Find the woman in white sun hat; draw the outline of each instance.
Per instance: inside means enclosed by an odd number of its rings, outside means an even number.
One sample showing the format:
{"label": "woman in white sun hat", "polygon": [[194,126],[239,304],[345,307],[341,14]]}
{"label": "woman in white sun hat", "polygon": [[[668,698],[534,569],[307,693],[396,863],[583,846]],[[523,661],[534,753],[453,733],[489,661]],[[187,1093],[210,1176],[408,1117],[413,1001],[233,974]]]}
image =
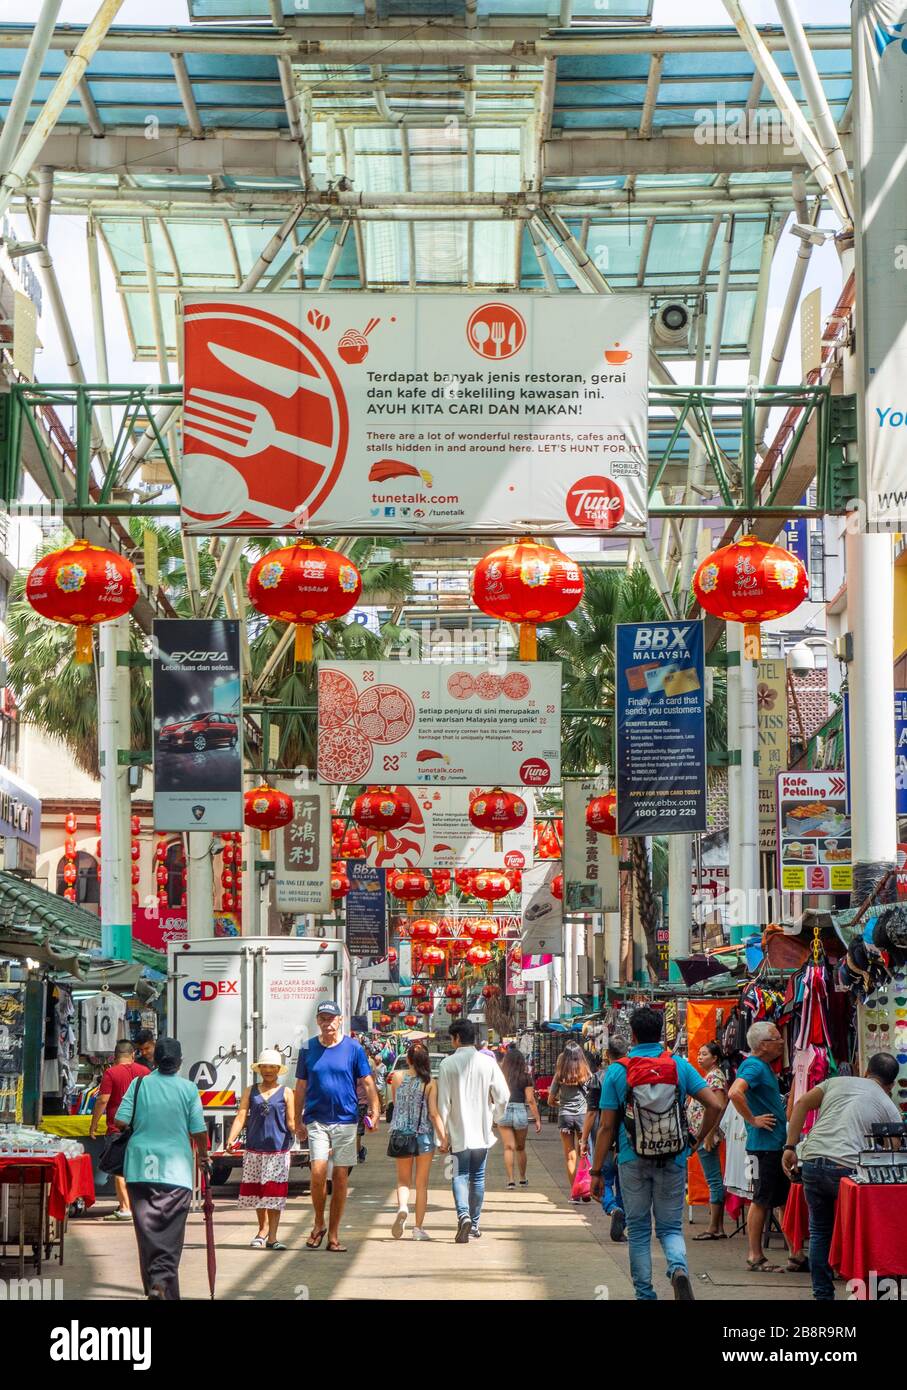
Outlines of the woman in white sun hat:
{"label": "woman in white sun hat", "polygon": [[245,1126],[246,1138],[238,1206],[257,1210],[258,1232],[251,1242],[252,1248],[282,1251],[287,1248],[277,1237],[280,1216],[287,1199],[291,1149],[295,1133],[295,1099],[292,1089],[279,1084],[279,1077],[287,1072],[282,1057],[276,1049],[264,1049],[252,1068],[260,1077],[257,1084],[246,1088],[230,1131],[227,1147],[232,1147]]}

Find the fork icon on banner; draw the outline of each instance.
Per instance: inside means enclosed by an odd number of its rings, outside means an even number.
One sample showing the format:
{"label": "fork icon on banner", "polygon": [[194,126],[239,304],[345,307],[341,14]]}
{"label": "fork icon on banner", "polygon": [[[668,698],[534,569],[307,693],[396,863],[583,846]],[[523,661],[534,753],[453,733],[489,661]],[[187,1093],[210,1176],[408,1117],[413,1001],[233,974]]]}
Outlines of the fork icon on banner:
{"label": "fork icon on banner", "polygon": [[191,388],[184,409],[184,419],[187,431],[200,440],[238,458],[249,458],[272,446],[304,457],[324,470],[333,464],[334,451],[307,438],[282,432],[276,426],[270,413],[264,404],[198,388]]}
{"label": "fork icon on banner", "polygon": [[501,357],[501,349],[505,339],[505,326],[503,322],[499,321],[494,321],[491,326],[491,341],[495,345],[497,350],[495,356]]}

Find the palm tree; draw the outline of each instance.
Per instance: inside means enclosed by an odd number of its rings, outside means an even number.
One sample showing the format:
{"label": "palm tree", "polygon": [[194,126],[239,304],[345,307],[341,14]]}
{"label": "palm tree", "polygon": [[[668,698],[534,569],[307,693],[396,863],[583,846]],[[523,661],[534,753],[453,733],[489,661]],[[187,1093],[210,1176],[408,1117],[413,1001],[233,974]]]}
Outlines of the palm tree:
{"label": "palm tree", "polygon": [[[628,569],[584,568],[585,591],[582,603],[564,622],[539,634],[539,659],[561,661],[563,669],[562,699],[565,707],[597,711],[594,715],[565,717],[562,744],[563,771],[596,775],[603,767],[615,768],[615,661],[616,627],[619,623],[656,621],[664,617],[664,604],[641,564]],[[644,837],[636,836],[629,841],[632,874],[646,941],[646,958],[654,977],[659,972],[656,933],[658,917],[656,896]],[[707,707],[707,750],[726,748],[726,679],[716,671],[711,704]],[[663,879],[665,854],[654,850],[655,877]]]}
{"label": "palm tree", "polygon": [[[96,667],[76,665],[72,660],[74,638],[71,628],[43,620],[24,598],[24,571],[13,580],[6,620],[8,635],[5,655],[9,684],[16,696],[22,720],[66,745],[78,766],[92,776],[98,776]],[[378,636],[359,624],[340,621],[321,625],[316,634],[315,659],[377,660],[400,638],[400,627],[387,622]],[[363,575],[362,603],[368,604],[373,594],[392,604],[403,602],[412,585],[410,569],[393,554],[394,542],[383,542],[382,549],[391,551],[390,558],[371,561],[374,542],[361,538],[343,546]],[[255,703],[314,707],[316,697],[315,667],[295,667],[291,645],[269,672],[255,698]],[[193,616],[179,530],[158,523],[151,528],[157,533],[161,588],[177,616]],[[314,766],[315,724],[312,714],[280,713],[273,721],[280,730],[282,766]],[[132,749],[149,749],[151,741],[151,694],[149,669],[134,665],[131,670]],[[252,670],[247,675],[247,696],[251,691],[286,627],[260,617],[252,610],[248,619]],[[207,592],[213,580],[217,562],[209,546],[199,546],[198,558],[201,592]],[[257,555],[284,542],[250,540],[239,563],[243,581]],[[142,547],[142,531],[150,528],[148,522],[133,518],[129,527],[138,552]],[[49,538],[41,553],[66,545],[73,537],[66,531]],[[130,638],[133,652],[141,653],[145,637],[133,623]],[[211,616],[227,616],[222,598]]]}

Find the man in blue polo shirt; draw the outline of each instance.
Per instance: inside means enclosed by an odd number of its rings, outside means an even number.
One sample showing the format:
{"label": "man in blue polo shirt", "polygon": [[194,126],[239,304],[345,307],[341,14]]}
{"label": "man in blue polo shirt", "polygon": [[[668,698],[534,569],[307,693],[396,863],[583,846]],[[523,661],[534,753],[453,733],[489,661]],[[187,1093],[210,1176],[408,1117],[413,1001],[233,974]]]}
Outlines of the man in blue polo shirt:
{"label": "man in blue polo shirt", "polygon": [[[314,1215],[313,1229],[305,1245],[311,1249],[319,1248],[326,1234],[329,1253],[344,1253],[347,1249],[339,1242],[340,1224],[347,1197],[349,1169],[356,1164],[356,1139],[359,1116],[357,1084],[361,1080],[368,1107],[368,1120],[374,1130],[380,1115],[380,1104],[366,1053],[360,1043],[343,1035],[341,1009],[333,999],[318,1005],[317,1019],[320,1035],[299,1048],[295,1089],[298,1136],[302,1142],[308,1139],[311,1167],[311,1192]],[[333,1158],[332,1192],[328,1225],[324,1225],[328,1161]]]}
{"label": "man in blue polo shirt", "polygon": [[[617,1132],[619,1173],[629,1246],[630,1269],[637,1300],[649,1301],[658,1298],[652,1285],[651,1228],[653,1215],[657,1235],[667,1262],[667,1277],[671,1280],[676,1300],[693,1300],[683,1233],[683,1216],[687,1158],[691,1151],[689,1147],[667,1158],[641,1157],[634,1149],[623,1118],[628,1086],[625,1062],[611,1064],[603,1078],[600,1103],[601,1118],[592,1167],[592,1196],[600,1201],[603,1189],[602,1169]],[[685,1058],[674,1057],[682,1112],[685,1117],[687,1099],[692,1095],[705,1108],[701,1131],[694,1138],[694,1146],[714,1128],[722,1113],[721,1100]],[[660,1058],[666,1054],[661,1040],[663,1015],[650,1007],[639,1008],[630,1016],[631,1044],[627,1058]]]}

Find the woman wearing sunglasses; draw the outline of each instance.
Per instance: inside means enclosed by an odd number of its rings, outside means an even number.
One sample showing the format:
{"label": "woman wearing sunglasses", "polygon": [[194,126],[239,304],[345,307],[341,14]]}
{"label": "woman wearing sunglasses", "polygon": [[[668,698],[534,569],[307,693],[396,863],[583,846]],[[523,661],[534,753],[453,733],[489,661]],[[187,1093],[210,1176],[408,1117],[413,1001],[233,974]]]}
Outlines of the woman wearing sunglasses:
{"label": "woman wearing sunglasses", "polygon": [[246,1138],[238,1206],[257,1210],[258,1232],[250,1243],[252,1248],[282,1251],[288,1248],[277,1238],[281,1213],[287,1201],[290,1158],[295,1132],[295,1098],[292,1090],[278,1083],[280,1075],[287,1073],[282,1057],[276,1049],[265,1049],[252,1068],[261,1078],[257,1084],[245,1089],[229,1134],[227,1147],[232,1149],[244,1127]]}

